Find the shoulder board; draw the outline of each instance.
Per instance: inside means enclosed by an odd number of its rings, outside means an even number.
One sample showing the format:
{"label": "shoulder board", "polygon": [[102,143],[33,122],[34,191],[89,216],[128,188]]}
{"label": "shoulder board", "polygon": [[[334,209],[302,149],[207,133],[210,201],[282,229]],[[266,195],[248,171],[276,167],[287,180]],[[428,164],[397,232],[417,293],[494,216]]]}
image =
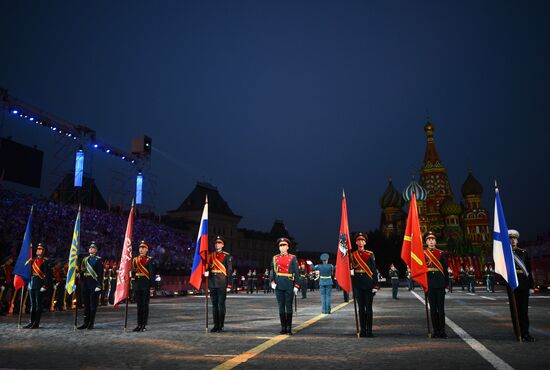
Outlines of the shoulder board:
{"label": "shoulder board", "polygon": [[288,256],[293,257],[295,257],[295,255],[289,253]]}
{"label": "shoulder board", "polygon": [[374,255],[374,252],[370,250],[366,250],[365,248],[365,251],[369,253]]}
{"label": "shoulder board", "polygon": [[224,251],[222,253],[226,255],[229,255],[229,253]]}
{"label": "shoulder board", "polygon": [[96,256],[96,258],[101,259],[101,257],[100,256]]}
{"label": "shoulder board", "polygon": [[42,258],[46,261],[49,261],[49,258],[48,257],[44,257]]}
{"label": "shoulder board", "polygon": [[150,260],[153,258],[151,256],[147,256],[147,259]]}

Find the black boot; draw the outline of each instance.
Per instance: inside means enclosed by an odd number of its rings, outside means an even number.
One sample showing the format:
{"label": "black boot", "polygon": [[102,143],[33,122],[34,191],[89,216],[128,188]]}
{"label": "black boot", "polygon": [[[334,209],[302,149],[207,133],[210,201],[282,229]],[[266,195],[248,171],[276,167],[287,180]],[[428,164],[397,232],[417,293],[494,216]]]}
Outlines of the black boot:
{"label": "black boot", "polygon": [[367,337],[374,337],[373,333],[372,332],[373,319],[372,317],[368,317],[367,319],[366,336]]}
{"label": "black boot", "polygon": [[87,317],[85,317],[84,322],[82,325],[77,327],[78,330],[87,329],[89,324],[89,318]]}
{"label": "black boot", "polygon": [[287,334],[286,319],[286,318],[285,314],[280,314],[281,329],[280,334]]}
{"label": "black boot", "polygon": [[93,314],[92,312],[89,323],[87,327],[87,330],[91,330],[94,329],[95,315],[95,311]]}
{"label": "black boot", "polygon": [[286,318],[287,334],[292,335],[293,335],[292,330],[292,316],[293,316],[292,312],[286,314]]}
{"label": "black boot", "polygon": [[36,312],[32,311],[31,312],[30,322],[22,328],[28,329],[32,328],[33,325],[35,320],[35,313]]}
{"label": "black boot", "polygon": [[38,329],[39,327],[41,316],[42,312],[41,311],[37,311],[35,314],[35,318],[31,327],[31,329]]}
{"label": "black boot", "polygon": [[223,331],[224,327],[225,312],[221,312],[220,310],[219,315],[219,332]]}

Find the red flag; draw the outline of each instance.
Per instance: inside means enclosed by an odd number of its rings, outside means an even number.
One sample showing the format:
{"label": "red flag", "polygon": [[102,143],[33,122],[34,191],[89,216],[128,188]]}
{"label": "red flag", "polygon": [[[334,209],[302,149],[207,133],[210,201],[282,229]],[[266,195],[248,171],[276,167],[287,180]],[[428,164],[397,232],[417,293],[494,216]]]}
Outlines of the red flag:
{"label": "red flag", "polygon": [[133,232],[134,208],[134,203],[132,200],[132,205],[129,216],[125,236],[121,258],[118,271],[117,282],[114,301],[114,307],[117,308],[119,303],[125,299],[127,299],[129,295],[130,277],[132,266],[132,236]]}
{"label": "red flag", "polygon": [[427,269],[424,255],[422,239],[415,194],[413,193],[411,198],[409,211],[401,254],[401,257],[409,267],[411,272],[411,278],[416,281],[427,291],[428,287],[427,280]]}
{"label": "red flag", "polygon": [[343,191],[341,221],[338,242],[335,276],[340,287],[349,294],[351,288],[351,281],[350,270],[349,255],[351,248],[346,201],[345,194]]}

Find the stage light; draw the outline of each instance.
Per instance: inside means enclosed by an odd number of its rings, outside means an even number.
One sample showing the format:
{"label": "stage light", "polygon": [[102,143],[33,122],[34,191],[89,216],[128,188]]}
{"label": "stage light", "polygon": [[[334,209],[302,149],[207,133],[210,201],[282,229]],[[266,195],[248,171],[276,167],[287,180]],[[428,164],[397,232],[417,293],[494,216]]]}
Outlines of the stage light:
{"label": "stage light", "polygon": [[98,144],[94,144],[93,146],[94,148],[98,148]]}
{"label": "stage light", "polygon": [[73,135],[70,133],[68,133],[67,136],[70,137]]}
{"label": "stage light", "polygon": [[18,114],[19,113],[18,110],[12,110],[12,114]]}
{"label": "stage light", "polygon": [[51,127],[52,131],[56,131],[58,129],[55,127]]}
{"label": "stage light", "polygon": [[84,153],[82,149],[79,149],[76,154],[75,171],[74,183],[74,187],[82,187],[82,183],[84,164]]}
{"label": "stage light", "polygon": [[131,163],[134,164],[135,162],[135,160],[132,160]]}
{"label": "stage light", "polygon": [[136,180],[136,204],[142,204],[142,200],[143,180],[143,176],[141,170],[137,172],[139,173],[138,174]]}
{"label": "stage light", "polygon": [[127,158],[124,156],[122,156],[122,159],[125,160]]}
{"label": "stage light", "polygon": [[35,118],[31,117],[29,119],[31,122],[35,120],[33,119]]}
{"label": "stage light", "polygon": [[110,149],[106,149],[106,153],[110,153]]}

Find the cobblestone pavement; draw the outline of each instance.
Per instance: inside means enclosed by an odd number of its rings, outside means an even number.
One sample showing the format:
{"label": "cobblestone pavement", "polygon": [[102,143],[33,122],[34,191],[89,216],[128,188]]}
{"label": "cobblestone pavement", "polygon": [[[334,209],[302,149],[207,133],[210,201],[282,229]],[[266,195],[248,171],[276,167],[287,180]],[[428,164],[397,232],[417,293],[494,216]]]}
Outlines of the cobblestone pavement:
{"label": "cobblestone pavement", "polygon": [[457,290],[447,295],[446,308],[449,339],[428,339],[424,305],[415,295],[401,287],[398,300],[391,299],[391,289],[382,289],[374,298],[374,338],[356,338],[353,303],[343,304],[343,293],[333,290],[333,309],[340,305],[331,315],[320,315],[320,298],[318,292],[309,292],[307,299],[298,298],[298,315],[294,318],[295,336],[278,336],[280,329],[274,294],[228,295],[225,333],[206,333],[204,322],[204,297],[194,296],[152,299],[148,331],[140,333],[130,332],[135,325],[136,307],[130,304],[128,332],[124,332],[124,308],[100,307],[96,320],[96,330],[73,331],[73,312],[44,313],[40,330],[17,329],[17,317],[0,316],[0,368],[31,369],[141,369],[166,369],[171,368],[194,369],[229,368],[237,364],[237,369],[288,369],[292,367],[334,369],[422,369],[436,365],[437,369],[543,369],[550,363],[550,295],[536,295],[530,299],[531,334],[539,340],[534,343],[519,343],[514,340],[506,294],[502,291],[490,294],[481,287],[473,294]]}

